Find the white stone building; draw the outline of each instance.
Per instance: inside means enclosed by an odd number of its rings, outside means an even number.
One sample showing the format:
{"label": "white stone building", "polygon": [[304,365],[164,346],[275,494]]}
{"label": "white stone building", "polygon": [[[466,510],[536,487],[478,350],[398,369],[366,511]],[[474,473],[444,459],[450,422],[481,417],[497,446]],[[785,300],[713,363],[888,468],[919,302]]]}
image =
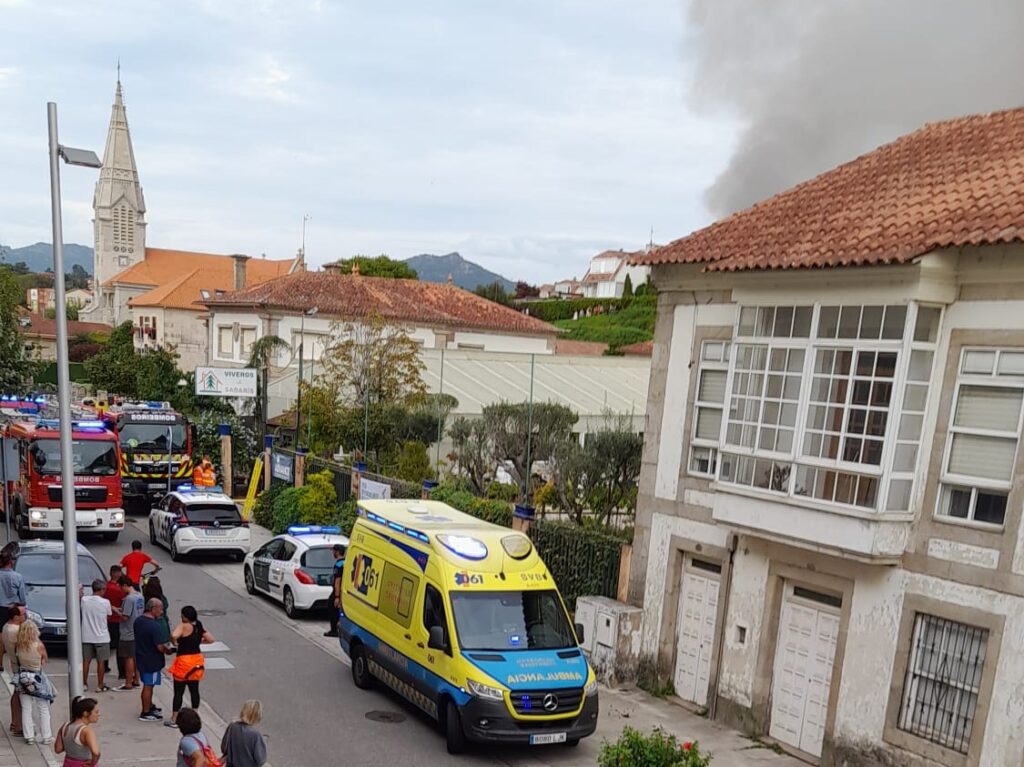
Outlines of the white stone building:
{"label": "white stone building", "polygon": [[636,258],[651,268],[659,300],[629,601],[644,607],[643,657],[690,705],[823,765],[1018,765],[1024,753],[1024,452],[1019,448],[1024,405],[1024,109],[934,124],[705,229]]}
{"label": "white stone building", "polygon": [[646,265],[631,263],[630,257],[637,255],[619,250],[611,250],[600,253],[592,258],[587,272],[578,285],[578,291],[584,298],[617,298],[622,297],[627,275],[635,288],[644,283],[649,273],[649,269]]}

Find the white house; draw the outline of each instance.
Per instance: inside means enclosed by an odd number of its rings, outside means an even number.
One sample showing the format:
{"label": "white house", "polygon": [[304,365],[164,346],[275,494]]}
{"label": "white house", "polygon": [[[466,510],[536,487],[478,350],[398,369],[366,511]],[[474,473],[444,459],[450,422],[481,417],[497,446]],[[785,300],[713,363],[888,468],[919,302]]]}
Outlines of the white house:
{"label": "white house", "polygon": [[1024,109],[933,124],[736,215],[633,260],[651,267],[659,301],[629,601],[644,607],[643,654],[683,700],[822,765],[1017,765],[1024,754],[1024,453],[1020,448],[1024,397]]}
{"label": "white house", "polygon": [[633,286],[636,287],[645,282],[649,273],[649,267],[631,262],[630,257],[638,254],[624,252],[620,250],[609,250],[592,257],[588,271],[575,288],[584,298],[617,298],[622,296],[627,274]]}

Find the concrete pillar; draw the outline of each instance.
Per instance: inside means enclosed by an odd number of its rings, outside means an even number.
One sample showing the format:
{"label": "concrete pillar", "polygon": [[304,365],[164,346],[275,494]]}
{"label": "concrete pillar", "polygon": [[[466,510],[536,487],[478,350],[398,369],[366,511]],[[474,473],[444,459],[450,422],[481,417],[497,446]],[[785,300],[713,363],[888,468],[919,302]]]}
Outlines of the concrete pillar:
{"label": "concrete pillar", "polygon": [[272,467],[272,451],[274,439],[274,435],[266,435],[264,438],[264,448],[263,459],[264,463],[263,470],[263,484],[264,490],[269,490],[271,486],[272,482],[271,465]]}
{"label": "concrete pillar", "polygon": [[357,500],[360,500],[361,475],[366,469],[366,465],[364,461],[354,462],[351,477],[351,497]]}
{"label": "concrete pillar", "polygon": [[224,423],[218,425],[220,439],[221,463],[221,485],[225,493],[231,496],[233,492],[232,451],[232,444],[230,424]]}
{"label": "concrete pillar", "polygon": [[304,485],[305,473],[305,463],[307,450],[301,446],[297,448],[294,463],[294,474],[293,478],[295,487],[301,487]]}
{"label": "concrete pillar", "polygon": [[632,555],[632,544],[622,544],[621,549],[620,561],[617,585],[617,600],[624,603],[628,603],[628,597]]}

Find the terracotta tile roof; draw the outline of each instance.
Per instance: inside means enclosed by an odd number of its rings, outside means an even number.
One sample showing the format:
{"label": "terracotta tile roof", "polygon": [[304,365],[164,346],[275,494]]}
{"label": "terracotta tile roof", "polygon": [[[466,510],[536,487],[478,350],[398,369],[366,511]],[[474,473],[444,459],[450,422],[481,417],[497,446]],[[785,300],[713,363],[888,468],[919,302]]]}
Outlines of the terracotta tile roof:
{"label": "terracotta tile roof", "polygon": [[225,294],[200,303],[210,306],[253,306],[282,309],[299,312],[316,306],[321,314],[344,319],[359,319],[376,312],[386,319],[428,325],[515,333],[554,334],[558,332],[552,325],[488,300],[450,284],[440,284],[414,280],[366,277],[324,272],[296,272],[244,290]]}
{"label": "terracotta tile roof", "polygon": [[1024,240],[1024,108],[930,124],[858,158],[663,247],[632,257],[633,264],[704,263],[708,270],[777,269],[903,263],[935,249],[950,246],[1003,243]]}
{"label": "terracotta tile roof", "polygon": [[555,344],[555,353],[561,355],[592,356],[601,356],[608,350],[608,344],[599,342],[591,342],[562,339],[556,339]]}
{"label": "terracotta tile roof", "polygon": [[[31,314],[25,313],[20,316],[28,318],[29,324],[24,326],[19,323],[19,330],[25,336],[30,337],[52,339],[56,339],[56,321],[39,314]],[[110,333],[113,328],[109,325],[101,323],[74,321],[68,321],[68,330],[69,338],[81,334],[86,334],[95,332],[104,333]]]}
{"label": "terracotta tile roof", "polygon": [[628,356],[652,356],[653,350],[653,341],[649,340],[621,346],[618,350],[620,354]]}
{"label": "terracotta tile roof", "polygon": [[[152,285],[153,290],[130,299],[129,304],[134,307],[147,306],[203,311],[194,303],[202,298],[201,290],[207,290],[211,295],[217,290],[232,290],[234,282],[234,261],[230,256],[204,253],[147,248],[145,260],[124,270],[108,280],[107,284]],[[253,286],[289,272],[293,263],[292,259],[274,260],[251,258],[246,263],[246,285]]]}
{"label": "terracotta tile roof", "polygon": [[[154,248],[147,248],[144,260],[120,272],[110,279],[106,284],[118,283],[123,284],[160,286],[177,278],[184,272],[196,269],[209,270],[233,274],[233,261],[230,255],[225,255]],[[293,259],[274,260],[251,258],[247,262],[247,274],[261,281],[288,273]],[[230,282],[226,288],[232,288]]]}

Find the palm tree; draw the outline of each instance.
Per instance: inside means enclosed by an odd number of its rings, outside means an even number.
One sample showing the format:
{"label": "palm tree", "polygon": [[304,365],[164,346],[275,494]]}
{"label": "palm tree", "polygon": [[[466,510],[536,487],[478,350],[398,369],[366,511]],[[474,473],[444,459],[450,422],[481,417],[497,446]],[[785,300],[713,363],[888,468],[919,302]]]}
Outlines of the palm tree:
{"label": "palm tree", "polygon": [[272,360],[281,352],[290,350],[290,345],[283,339],[275,335],[268,335],[262,337],[253,343],[251,349],[247,367],[256,369],[258,373],[257,385],[257,395],[255,405],[255,415],[261,437],[265,435],[266,424],[269,369]]}

